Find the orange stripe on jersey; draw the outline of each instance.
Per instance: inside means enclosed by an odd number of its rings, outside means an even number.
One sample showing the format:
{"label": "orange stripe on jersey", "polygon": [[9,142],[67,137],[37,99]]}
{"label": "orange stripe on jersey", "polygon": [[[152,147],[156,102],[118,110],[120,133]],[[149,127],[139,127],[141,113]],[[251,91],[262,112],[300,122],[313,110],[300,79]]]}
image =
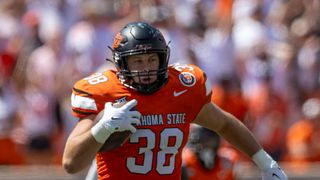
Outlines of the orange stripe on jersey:
{"label": "orange stripe on jersey", "polygon": [[85,112],[85,111],[73,108],[72,110],[72,114],[76,117],[81,118],[94,114],[96,114],[96,112],[91,112],[93,111],[89,112],[90,111]]}
{"label": "orange stripe on jersey", "polygon": [[80,94],[90,96],[92,95],[89,93],[76,88],[73,88],[73,92],[76,94]]}

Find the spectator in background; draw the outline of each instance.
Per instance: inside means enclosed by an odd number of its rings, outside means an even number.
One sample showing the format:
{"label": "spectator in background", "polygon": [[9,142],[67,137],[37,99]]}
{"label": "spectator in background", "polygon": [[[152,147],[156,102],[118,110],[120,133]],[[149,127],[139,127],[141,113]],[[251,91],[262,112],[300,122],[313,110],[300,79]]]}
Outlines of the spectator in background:
{"label": "spectator in background", "polygon": [[319,34],[311,33],[311,34],[305,37],[305,40],[298,52],[297,57],[297,76],[298,84],[301,90],[300,95],[301,93],[301,98],[305,99],[306,98],[314,93],[318,88],[319,91],[320,85],[320,79],[319,81],[320,73],[320,38]]}
{"label": "spectator in background", "polygon": [[253,90],[248,98],[249,105],[248,118],[246,124],[253,132],[256,136],[258,140],[267,150],[273,157],[280,160],[283,152],[283,146],[286,129],[287,122],[288,104],[284,99],[275,92],[272,86],[272,77],[265,75],[264,80],[261,81],[259,85]]}
{"label": "spectator in background", "polygon": [[231,75],[235,71],[234,56],[234,47],[233,42],[231,38],[231,27],[230,19],[223,21],[219,21],[218,13],[222,13],[214,9],[216,4],[212,2],[205,2],[199,1],[194,4],[194,17],[191,22],[187,28],[187,37],[189,49],[194,56],[197,65],[202,68],[207,72],[208,79],[214,84],[221,78],[224,76]]}
{"label": "spectator in background", "polygon": [[25,155],[23,152],[23,146],[19,146],[19,140],[16,135],[20,126],[19,119],[17,115],[18,95],[15,84],[12,80],[12,77],[21,46],[22,40],[20,32],[20,24],[19,19],[21,15],[21,11],[19,11],[25,7],[19,2],[14,6],[12,1],[7,1],[3,2],[0,2],[0,72],[0,148],[0,164],[4,165],[8,164],[13,165],[25,164]]}
{"label": "spectator in background", "polygon": [[182,156],[183,160],[183,164],[182,179],[184,180],[188,179],[193,180],[208,180],[214,179],[225,180],[230,180],[235,179],[233,173],[233,169],[234,165],[237,160],[238,155],[235,151],[230,148],[220,148],[220,138],[218,134],[202,127],[201,126],[193,125],[190,129],[189,139],[186,147],[183,152]]}
{"label": "spectator in background", "polygon": [[13,84],[9,81],[7,76],[4,75],[4,68],[0,63],[0,148],[0,165],[17,165],[25,163],[25,154],[21,150],[21,146],[17,143],[18,139],[15,139],[15,133],[19,126],[18,125],[17,108],[17,104],[18,100],[16,98],[16,93]]}
{"label": "spectator in background", "polygon": [[310,98],[303,103],[302,110],[303,117],[289,128],[287,135],[287,143],[286,141],[287,153],[285,159],[286,161],[294,163],[299,165],[306,166],[310,162],[316,161],[320,162],[320,102],[320,98]]}
{"label": "spectator in background", "polygon": [[244,96],[243,96],[239,80],[236,76],[230,77],[232,76],[223,76],[218,82],[218,83],[213,86],[213,91],[215,95],[211,97],[211,100],[224,110],[230,113],[236,117],[243,122],[244,122],[247,115],[248,109],[248,103]]}
{"label": "spectator in background", "polygon": [[53,147],[51,138],[54,138],[54,134],[57,129],[56,122],[58,114],[56,113],[57,101],[56,97],[57,89],[57,74],[56,74],[62,53],[61,45],[62,41],[62,23],[60,15],[54,8],[46,8],[38,11],[39,15],[39,36],[43,44],[32,51],[26,63],[26,82],[24,90],[21,92],[24,100],[19,106],[22,121],[22,125],[25,131],[27,150],[29,154],[29,163],[41,164],[42,163],[46,164],[52,162],[52,154]]}

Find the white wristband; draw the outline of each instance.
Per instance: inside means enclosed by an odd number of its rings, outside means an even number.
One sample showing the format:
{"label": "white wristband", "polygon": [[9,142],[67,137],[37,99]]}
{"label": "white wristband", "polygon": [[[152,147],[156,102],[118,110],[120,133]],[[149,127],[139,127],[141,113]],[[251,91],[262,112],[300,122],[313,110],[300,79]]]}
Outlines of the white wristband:
{"label": "white wristband", "polygon": [[100,123],[99,122],[102,122],[100,121],[95,125],[91,128],[91,133],[94,138],[98,143],[102,144],[106,143],[105,142],[109,137],[112,133],[112,132],[107,129],[106,129],[104,125]]}
{"label": "white wristband", "polygon": [[261,170],[263,170],[267,169],[272,168],[277,164],[272,158],[269,154],[268,154],[262,149],[261,149],[255,153],[252,157],[252,159]]}

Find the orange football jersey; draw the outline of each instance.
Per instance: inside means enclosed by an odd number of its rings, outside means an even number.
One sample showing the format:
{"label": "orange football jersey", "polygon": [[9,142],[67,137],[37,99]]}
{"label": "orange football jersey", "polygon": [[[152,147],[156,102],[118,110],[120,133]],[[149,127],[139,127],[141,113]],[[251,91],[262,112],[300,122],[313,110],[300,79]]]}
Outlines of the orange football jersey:
{"label": "orange football jersey", "polygon": [[150,179],[154,180],[159,179],[180,179],[181,174],[182,150],[187,141],[189,130],[189,125],[196,117],[204,105],[210,102],[211,94],[211,86],[202,70],[195,66],[189,65],[174,64],[168,67],[168,82],[159,90],[151,95],[142,94],[123,85],[118,79],[115,71],[108,71],[94,74],[77,82],[73,88],[72,99],[72,108],[74,116],[79,117],[84,117],[90,114],[96,114],[102,110],[106,102],[121,102],[135,99],[139,102],[136,108],[142,115],[140,124],[136,126],[137,130],[124,145],[111,151],[98,153],[96,157],[97,161],[99,179],[124,179],[128,177],[132,180],[137,179],[141,180],[146,179]]}

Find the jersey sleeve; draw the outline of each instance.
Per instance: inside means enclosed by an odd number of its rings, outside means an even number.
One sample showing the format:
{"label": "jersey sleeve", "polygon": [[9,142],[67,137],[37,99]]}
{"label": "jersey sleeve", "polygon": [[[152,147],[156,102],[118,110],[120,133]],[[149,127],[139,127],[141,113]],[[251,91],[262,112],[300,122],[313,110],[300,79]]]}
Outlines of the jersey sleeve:
{"label": "jersey sleeve", "polygon": [[198,113],[199,113],[203,106],[208,103],[211,102],[212,88],[212,86],[204,71],[202,71],[199,67],[192,65],[189,66],[193,68],[192,69],[190,72],[191,73],[195,76],[196,82],[193,88],[192,87],[193,91],[192,101],[194,105],[194,107]]}
{"label": "jersey sleeve", "polygon": [[72,90],[71,101],[72,110],[72,114],[76,117],[80,118],[93,114],[97,114],[104,108],[104,104],[105,102],[103,99],[102,93],[100,92],[98,87],[89,83],[86,78],[83,79],[76,82]]}
{"label": "jersey sleeve", "polygon": [[204,105],[205,104],[209,103],[211,101],[212,91],[212,86],[210,81],[207,77],[205,72],[200,69],[199,67],[192,65],[190,66],[193,67],[194,70],[193,70],[196,77],[197,83],[196,87],[197,89],[197,98],[199,98],[200,104]]}

